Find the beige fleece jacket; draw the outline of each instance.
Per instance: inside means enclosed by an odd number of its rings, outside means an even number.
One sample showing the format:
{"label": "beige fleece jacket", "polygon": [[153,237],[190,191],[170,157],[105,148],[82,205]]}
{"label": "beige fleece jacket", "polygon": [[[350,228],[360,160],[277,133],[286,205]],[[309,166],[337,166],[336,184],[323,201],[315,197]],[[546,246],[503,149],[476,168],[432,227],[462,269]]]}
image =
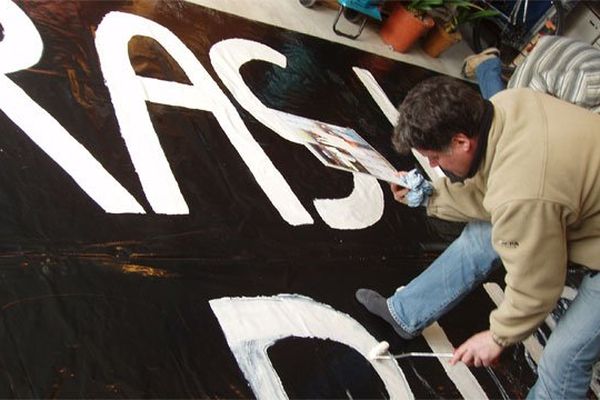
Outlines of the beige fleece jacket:
{"label": "beige fleece jacket", "polygon": [[531,334],[553,308],[563,289],[566,275],[567,259],[600,271],[600,116],[589,111],[545,94],[535,92],[529,89],[510,89],[501,92],[491,99],[494,106],[494,116],[488,139],[488,145],[480,168],[474,177],[462,183],[451,183],[445,177],[434,183],[435,191],[428,204],[428,213],[439,218],[457,221],[485,220],[491,221],[493,246],[500,256],[506,269],[505,301],[490,314],[490,330],[503,345],[519,342]]}

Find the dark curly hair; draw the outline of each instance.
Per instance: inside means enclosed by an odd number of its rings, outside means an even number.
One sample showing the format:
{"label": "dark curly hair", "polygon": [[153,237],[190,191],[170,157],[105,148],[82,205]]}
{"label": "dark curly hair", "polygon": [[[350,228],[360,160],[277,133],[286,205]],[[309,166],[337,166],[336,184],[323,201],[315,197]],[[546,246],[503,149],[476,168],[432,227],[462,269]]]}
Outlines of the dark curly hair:
{"label": "dark curly hair", "polygon": [[437,151],[443,151],[448,147],[453,136],[457,133],[463,133],[470,138],[477,135],[479,126],[484,110],[484,101],[478,92],[459,80],[445,76],[439,76],[425,80],[410,90],[399,107],[399,118],[393,134],[392,141],[394,148],[401,154],[406,154],[413,148]]}

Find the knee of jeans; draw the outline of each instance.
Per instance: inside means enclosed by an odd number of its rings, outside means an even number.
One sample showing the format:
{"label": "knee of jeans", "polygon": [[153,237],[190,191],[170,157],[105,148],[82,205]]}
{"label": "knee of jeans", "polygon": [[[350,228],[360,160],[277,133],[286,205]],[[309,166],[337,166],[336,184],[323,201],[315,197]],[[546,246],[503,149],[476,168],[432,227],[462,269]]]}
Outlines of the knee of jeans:
{"label": "knee of jeans", "polygon": [[548,351],[545,349],[539,364],[537,372],[538,380],[535,386],[536,392],[535,398],[546,398],[550,399],[559,398],[584,398],[591,379],[591,370],[587,371],[584,365],[579,363],[568,362],[568,357],[559,351]]}
{"label": "knee of jeans", "polygon": [[544,376],[548,376],[549,370],[549,366],[553,365],[554,361],[552,361],[553,359],[551,352],[544,351],[541,358],[540,359],[537,368],[538,377],[540,375]]}
{"label": "knee of jeans", "polygon": [[470,237],[482,237],[484,236],[491,237],[491,225],[489,222],[479,221],[474,221],[467,224],[463,230],[463,235]]}
{"label": "knee of jeans", "polygon": [[[537,369],[537,374],[538,378],[535,386],[538,398],[549,399],[555,397],[550,394],[561,391],[560,372],[551,367],[554,365],[547,360],[541,359]],[[556,368],[557,364],[554,364]]]}
{"label": "knee of jeans", "polygon": [[491,239],[491,224],[487,222],[477,221],[476,222],[472,222],[466,225],[460,237],[471,249],[475,243],[477,247],[485,251],[489,250],[493,250]]}
{"label": "knee of jeans", "polygon": [[563,346],[558,346],[553,341],[549,341],[544,348],[540,360],[540,364],[551,364],[561,360],[568,356],[568,352],[566,350],[570,342],[561,340]]}
{"label": "knee of jeans", "polygon": [[556,346],[546,346],[542,354],[542,356],[538,365],[538,376],[547,381],[557,382],[560,378],[561,372],[561,368],[565,363],[568,356]]}
{"label": "knee of jeans", "polygon": [[542,379],[538,378],[536,382],[527,395],[526,400],[533,400],[552,399],[552,397],[545,382]]}

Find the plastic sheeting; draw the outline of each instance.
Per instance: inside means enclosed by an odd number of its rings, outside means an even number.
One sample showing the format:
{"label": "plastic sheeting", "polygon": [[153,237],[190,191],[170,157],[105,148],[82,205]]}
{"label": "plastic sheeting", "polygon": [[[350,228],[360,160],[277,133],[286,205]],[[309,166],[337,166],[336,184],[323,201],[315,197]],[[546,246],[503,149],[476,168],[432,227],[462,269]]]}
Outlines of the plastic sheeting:
{"label": "plastic sheeting", "polygon": [[[70,172],[26,133],[24,128],[0,111],[0,240],[0,397],[67,397],[256,398],[235,359],[209,301],[229,297],[261,297],[289,293],[308,297],[354,319],[377,340],[389,340],[393,351],[429,351],[425,338],[403,343],[386,324],[364,311],[354,299],[355,289],[368,286],[388,295],[418,274],[435,256],[423,250],[440,246],[446,240],[422,212],[395,204],[386,184],[380,183],[386,205],[380,219],[362,229],[334,229],[322,220],[315,207],[314,199],[345,199],[354,189],[353,175],[323,167],[302,145],[285,140],[237,102],[211,66],[210,47],[225,39],[240,38],[268,46],[287,58],[285,68],[259,59],[243,64],[239,72],[251,92],[268,108],[355,129],[402,170],[414,167],[415,159],[393,155],[390,144],[391,125],[352,68],[368,70],[395,105],[415,83],[435,73],[307,36],[176,1],[35,1],[16,4],[31,19],[43,42],[43,54],[36,64],[5,75],[80,144],[144,211],[115,212],[102,206],[73,177],[80,172],[76,165]],[[178,190],[186,205],[176,213],[160,212],[141,177],[153,163],[135,164],[114,107],[118,101],[127,106],[138,98],[110,98],[94,36],[102,20],[111,10],[143,17],[167,29],[190,50],[222,95],[233,106],[227,109],[229,123],[238,116],[259,149],[282,177],[309,217],[299,224],[286,220],[257,180],[261,169],[251,170],[246,158],[231,141],[238,131],[225,131],[223,120],[216,117],[213,96],[201,97],[204,107],[172,106],[152,98],[145,105],[159,146],[151,153],[164,158],[174,180],[164,190]],[[390,396],[369,362],[349,346],[326,340],[293,336],[273,344],[268,354],[289,398],[386,397]],[[128,54],[139,82],[175,81],[186,94],[192,81],[166,48],[150,37],[134,36],[128,45]],[[523,396],[535,378],[524,358],[522,348],[516,347],[494,371],[471,370],[489,398]],[[415,398],[462,396],[437,360],[406,360],[398,362]],[[450,341],[457,346],[472,333],[485,328],[493,302],[481,288],[439,323]],[[31,119],[40,118],[40,111],[26,109]],[[61,147],[51,140],[45,145],[60,153]],[[160,179],[152,189],[160,196]]]}

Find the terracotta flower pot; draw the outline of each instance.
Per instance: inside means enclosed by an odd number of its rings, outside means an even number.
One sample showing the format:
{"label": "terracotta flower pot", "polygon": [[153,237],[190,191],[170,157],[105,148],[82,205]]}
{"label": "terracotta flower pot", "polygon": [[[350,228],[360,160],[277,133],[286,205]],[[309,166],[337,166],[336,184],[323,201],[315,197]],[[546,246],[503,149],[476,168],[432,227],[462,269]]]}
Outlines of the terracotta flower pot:
{"label": "terracotta flower pot", "polygon": [[406,51],[425,33],[435,25],[434,20],[428,16],[421,18],[417,16],[400,5],[397,5],[383,25],[380,31],[380,35],[384,42],[392,46],[395,51],[402,52]]}
{"label": "terracotta flower pot", "polygon": [[425,52],[432,57],[438,57],[443,52],[462,39],[461,33],[457,31],[449,33],[440,24],[436,24],[435,28],[429,31],[426,37],[422,47]]}

